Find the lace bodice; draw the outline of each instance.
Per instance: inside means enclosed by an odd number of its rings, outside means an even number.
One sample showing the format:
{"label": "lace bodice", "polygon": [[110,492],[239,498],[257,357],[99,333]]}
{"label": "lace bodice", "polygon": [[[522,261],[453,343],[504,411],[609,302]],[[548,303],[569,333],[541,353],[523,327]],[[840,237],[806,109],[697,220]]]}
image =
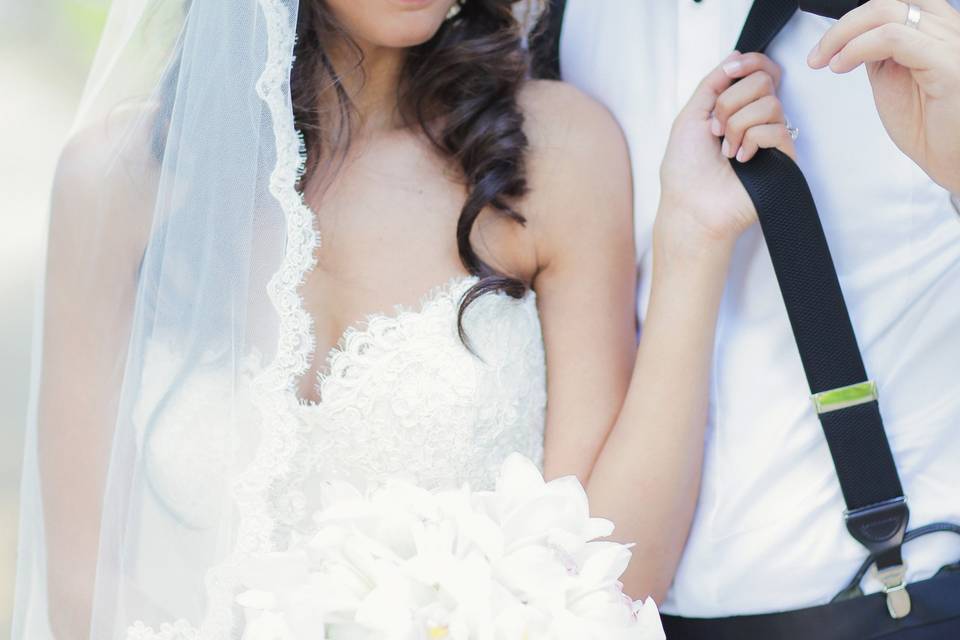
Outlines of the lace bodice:
{"label": "lace bodice", "polygon": [[467,310],[464,325],[472,354],[459,339],[456,321],[460,298],[477,279],[458,278],[431,293],[416,310],[401,309],[394,315],[372,315],[362,328],[351,328],[328,357],[328,373],[318,376],[319,403],[302,405],[299,414],[307,428],[312,478],[339,477],[360,485],[390,477],[402,476],[428,488],[457,486],[467,482],[475,489],[492,487],[494,472],[511,452],[520,452],[538,462],[542,461],[545,402],[545,370],[543,342],[533,293],[518,301],[503,294],[488,294],[475,301]]}
{"label": "lace bodice", "polygon": [[[455,487],[466,483],[475,489],[493,488],[494,474],[508,455],[516,451],[542,464],[546,393],[544,349],[534,293],[518,300],[501,293],[483,295],[469,306],[463,322],[471,353],[457,333],[457,315],[461,297],[477,280],[464,276],[436,289],[415,309],[398,308],[394,315],[374,314],[363,325],[350,328],[327,356],[327,372],[317,378],[318,403],[299,403],[291,388],[289,399],[297,422],[295,452],[286,472],[276,474],[269,511],[289,526],[298,526],[318,497],[320,483],[331,478],[345,479],[362,488],[392,477],[402,477],[426,488]],[[181,379],[182,363],[159,346],[150,353],[139,409],[134,417],[151,487],[166,508],[191,527],[205,528],[220,518],[229,481],[258,440],[257,421],[244,419],[245,414],[255,415],[249,397],[251,382],[263,366],[255,354],[242,365],[238,384],[217,368]]]}

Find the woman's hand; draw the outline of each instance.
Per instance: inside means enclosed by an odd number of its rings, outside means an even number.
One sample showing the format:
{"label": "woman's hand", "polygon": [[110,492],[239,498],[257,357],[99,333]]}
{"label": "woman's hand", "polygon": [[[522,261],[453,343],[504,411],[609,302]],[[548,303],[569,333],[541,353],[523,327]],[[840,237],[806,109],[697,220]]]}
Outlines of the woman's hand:
{"label": "woman's hand", "polygon": [[862,65],[866,66],[881,120],[894,143],[935,181],[954,193],[960,193],[960,12],[944,0],[912,0],[915,9],[911,14],[907,3],[897,0],[872,0],[847,14],[828,31],[807,58],[811,67],[819,69],[828,66],[836,73],[846,73]]}
{"label": "woman's hand", "polygon": [[777,148],[795,158],[795,149],[776,90],[781,72],[774,62],[762,54],[740,54],[735,52],[714,69],[700,84],[674,123],[661,171],[661,203],[655,228],[655,238],[670,251],[681,250],[697,254],[713,249],[728,252],[739,235],[756,221],[756,210],[730,165],[731,157],[746,163],[761,148]]}

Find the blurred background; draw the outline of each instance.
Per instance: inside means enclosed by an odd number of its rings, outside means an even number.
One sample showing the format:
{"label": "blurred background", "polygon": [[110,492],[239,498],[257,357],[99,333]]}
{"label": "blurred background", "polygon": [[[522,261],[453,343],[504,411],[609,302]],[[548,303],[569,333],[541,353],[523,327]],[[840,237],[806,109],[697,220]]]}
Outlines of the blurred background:
{"label": "blurred background", "polygon": [[110,0],[0,0],[0,177],[0,378],[0,638],[8,638],[11,616],[16,547],[19,476],[27,400],[33,312],[41,264],[49,190],[59,149],[65,139]]}

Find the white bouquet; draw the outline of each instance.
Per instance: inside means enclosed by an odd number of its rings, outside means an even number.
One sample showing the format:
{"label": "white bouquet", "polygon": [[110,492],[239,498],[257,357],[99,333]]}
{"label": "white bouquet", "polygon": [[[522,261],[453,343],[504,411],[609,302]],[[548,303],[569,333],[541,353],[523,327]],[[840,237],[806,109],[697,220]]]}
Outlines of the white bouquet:
{"label": "white bouquet", "polygon": [[366,496],[347,483],[329,483],[326,488],[321,510],[313,516],[319,528],[314,536],[295,538],[289,550],[257,557],[246,570],[245,591],[236,598],[247,618],[243,640],[661,640],[664,636],[654,602],[633,602],[624,594],[619,580],[631,557],[629,546],[602,540],[613,532],[612,522],[590,517],[585,490],[574,476],[546,482],[534,464],[517,454],[503,463],[495,491],[477,492],[462,490],[430,492],[406,483],[392,482]]}

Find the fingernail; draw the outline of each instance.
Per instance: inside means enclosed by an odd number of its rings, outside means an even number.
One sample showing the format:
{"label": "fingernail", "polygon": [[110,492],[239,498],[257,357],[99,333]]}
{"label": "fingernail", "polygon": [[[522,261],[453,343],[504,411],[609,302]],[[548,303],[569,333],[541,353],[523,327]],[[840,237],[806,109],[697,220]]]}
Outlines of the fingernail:
{"label": "fingernail", "polygon": [[817,57],[820,50],[820,42],[818,42],[809,53],[807,58],[807,62],[809,66],[814,66]]}
{"label": "fingernail", "polygon": [[743,65],[742,61],[736,59],[723,63],[722,67],[727,76],[735,77],[738,72],[742,69]]}
{"label": "fingernail", "polygon": [[835,70],[839,62],[840,57],[840,53],[836,53],[831,59],[829,64],[830,68]]}
{"label": "fingernail", "polygon": [[732,157],[730,150],[730,146],[728,140],[725,138],[722,144],[721,151],[724,156],[729,158]]}
{"label": "fingernail", "polygon": [[731,60],[739,56],[740,52],[736,50],[734,50],[728,54],[724,60],[724,62]]}
{"label": "fingernail", "polygon": [[714,135],[719,137],[722,133],[722,126],[719,120],[715,116],[711,120],[711,131]]}
{"label": "fingernail", "polygon": [[741,147],[738,151],[736,155],[737,160],[742,163],[743,162],[745,162],[746,153],[744,149],[744,148]]}

